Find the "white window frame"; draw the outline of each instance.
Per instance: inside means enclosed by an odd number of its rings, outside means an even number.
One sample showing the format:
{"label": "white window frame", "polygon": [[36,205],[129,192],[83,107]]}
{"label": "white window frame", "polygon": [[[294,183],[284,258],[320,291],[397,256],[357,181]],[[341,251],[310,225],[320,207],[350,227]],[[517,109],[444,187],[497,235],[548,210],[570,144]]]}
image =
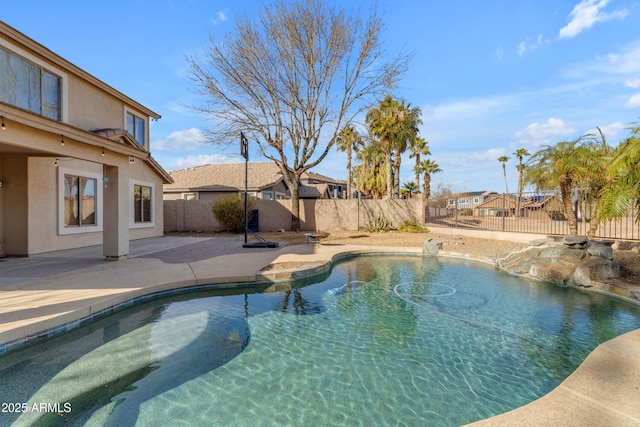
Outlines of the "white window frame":
{"label": "white window frame", "polygon": [[9,51],[25,59],[50,73],[60,77],[60,122],[66,123],[68,120],[68,83],[69,79],[67,73],[56,67],[32,55],[19,47],[8,42],[7,40],[0,38],[0,46]]}
{"label": "white window frame", "polygon": [[[183,193],[183,197],[182,198],[187,201],[194,200],[199,200],[199,193],[197,192],[189,192],[187,193]],[[191,195],[195,196],[191,199],[190,199],[187,197]]]}
{"label": "white window frame", "polygon": [[128,130],[128,115],[131,115],[142,120],[144,125],[144,141],[138,141],[135,139],[135,135],[131,135],[134,139],[137,142],[143,147],[148,150],[149,144],[148,146],[149,136],[149,118],[141,114],[134,110],[130,109],[125,106],[124,111],[123,123],[124,123],[123,129]]}
{"label": "white window frame", "polygon": [[[129,227],[133,229],[144,228],[151,228],[155,227],[155,199],[157,196],[157,190],[155,184],[148,182],[136,180],[130,180],[129,191],[128,197],[130,198],[129,221]],[[135,212],[134,191],[135,185],[139,185],[151,188],[151,222],[135,222]]]}
{"label": "white window frame", "polygon": [[[90,233],[99,232],[103,232],[103,176],[100,174],[81,170],[77,170],[60,167],[58,167],[58,235],[64,235]],[[69,175],[94,179],[97,181],[96,190],[96,225],[85,225],[78,227],[65,227],[64,222],[64,203],[65,175]]]}

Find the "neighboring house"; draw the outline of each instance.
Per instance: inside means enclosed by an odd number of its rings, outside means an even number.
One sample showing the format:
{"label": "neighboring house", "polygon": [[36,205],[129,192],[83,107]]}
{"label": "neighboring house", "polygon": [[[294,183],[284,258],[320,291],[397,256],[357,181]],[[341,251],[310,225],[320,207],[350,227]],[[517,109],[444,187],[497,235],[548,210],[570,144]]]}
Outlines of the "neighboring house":
{"label": "neighboring house", "polygon": [[455,194],[448,198],[447,203],[447,209],[456,209],[460,210],[465,209],[473,209],[499,194],[495,192],[488,190],[486,191],[482,191],[468,192]]}
{"label": "neighboring house", "polygon": [[0,114],[3,123],[0,132],[0,255],[23,256],[52,251],[102,244],[104,255],[109,259],[121,259],[129,254],[129,240],[163,235],[162,184],[171,182],[171,178],[151,156],[149,150],[149,119],[160,119],[159,115],[89,74],[8,25],[0,21]]}
{"label": "neighboring house", "polygon": [[[331,193],[330,186],[325,183],[321,184],[301,184],[299,188],[299,199],[327,199],[331,198]],[[288,194],[290,196],[289,191]]]}
{"label": "neighboring house", "polygon": [[[165,200],[172,200],[179,199],[208,201],[224,194],[234,194],[243,193],[245,189],[245,163],[235,163],[233,164],[210,164],[182,169],[169,172],[174,182],[170,184],[165,184],[163,191]],[[247,192],[254,197],[267,200],[287,198],[287,187],[280,169],[274,162],[254,162],[248,163],[247,178]]]}
{"label": "neighboring house", "polygon": [[[483,203],[474,207],[474,215],[479,216],[514,216],[517,210],[517,199],[510,196],[494,195]],[[521,211],[522,209],[522,203],[521,205]]]}
{"label": "neighboring house", "polygon": [[[309,171],[308,172],[303,173],[301,179],[301,184],[307,186],[316,186],[325,184],[329,192],[329,197],[322,196],[317,198],[334,198],[347,199],[347,182],[343,180],[338,180],[319,174]],[[321,195],[324,191],[324,188],[317,187]],[[299,197],[303,197],[302,192]]]}
{"label": "neighboring house", "polygon": [[[183,199],[188,200],[211,200],[223,194],[231,194],[244,193],[245,187],[245,163],[229,163],[227,164],[209,164],[177,170],[169,172],[174,182],[170,184],[166,184],[163,189],[165,200]],[[290,198],[290,193],[279,167],[273,162],[249,162],[247,173],[247,190],[249,195],[259,199],[269,200]],[[308,172],[303,175],[299,189],[299,198],[307,199],[331,198],[333,194],[346,195],[341,182],[312,172]]]}

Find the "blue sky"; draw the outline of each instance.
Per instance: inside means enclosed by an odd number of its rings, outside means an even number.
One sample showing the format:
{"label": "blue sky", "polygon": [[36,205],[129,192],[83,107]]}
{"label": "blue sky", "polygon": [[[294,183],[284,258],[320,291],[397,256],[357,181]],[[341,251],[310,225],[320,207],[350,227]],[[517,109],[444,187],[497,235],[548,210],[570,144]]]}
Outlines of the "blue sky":
{"label": "blue sky", "polygon": [[[533,152],[543,145],[593,132],[598,125],[613,146],[628,135],[628,126],[640,122],[640,0],[555,0],[417,1],[378,2],[378,10],[385,23],[384,34],[385,47],[390,53],[400,48],[414,52],[415,57],[396,94],[423,112],[421,133],[429,142],[433,158],[444,171],[433,177],[434,184],[441,182],[455,191],[501,190],[505,187],[498,157],[505,154],[512,157],[507,166],[510,191],[517,186],[516,160],[511,154],[520,147]],[[200,101],[185,77],[187,55],[197,55],[209,41],[209,33],[216,39],[235,29],[234,18],[239,15],[256,16],[259,1],[174,0],[89,2],[68,0],[61,2],[23,0],[2,3],[0,19],[108,84],[162,115],[161,120],[152,123],[151,142],[153,155],[168,171],[200,164],[242,160],[234,147],[227,149],[202,143],[201,129],[207,128],[206,120],[187,107]],[[346,180],[345,154],[334,152],[314,171]],[[367,10],[374,1],[357,0],[341,3],[348,8]],[[402,183],[413,179],[412,160],[403,159]],[[251,160],[260,160],[255,152]]]}

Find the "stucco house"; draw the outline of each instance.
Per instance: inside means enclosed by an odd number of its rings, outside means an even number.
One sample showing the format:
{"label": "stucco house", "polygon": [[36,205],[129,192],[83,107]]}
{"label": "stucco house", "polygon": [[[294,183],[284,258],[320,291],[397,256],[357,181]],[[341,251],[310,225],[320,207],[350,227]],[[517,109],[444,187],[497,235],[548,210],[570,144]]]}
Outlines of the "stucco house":
{"label": "stucco house", "polygon": [[498,193],[490,190],[479,191],[459,193],[451,196],[447,199],[447,208],[460,210],[467,209],[473,209],[498,195]]}
{"label": "stucco house", "polygon": [[171,177],[151,156],[149,149],[149,121],[159,119],[160,115],[106,84],[0,20],[0,114],[2,122],[0,133],[0,255],[26,256],[51,251],[97,245],[102,245],[104,255],[109,259],[120,259],[128,256],[130,240],[163,235],[162,185],[171,182]]}
{"label": "stucco house", "polygon": [[315,187],[320,194],[324,194],[325,189],[329,192],[329,196],[316,197],[319,198],[347,198],[347,182],[343,180],[338,180],[310,171],[305,171],[301,177],[301,184],[306,186]]}
{"label": "stucco house", "polygon": [[[178,200],[176,199],[210,201],[222,195],[243,193],[245,188],[245,163],[227,163],[225,164],[209,164],[170,171],[168,171],[174,182],[164,185],[164,200]],[[267,200],[290,199],[290,193],[279,167],[273,162],[248,162],[247,167],[247,190],[249,195],[259,199]],[[300,199],[310,199],[331,198],[333,194],[341,195],[345,192],[338,190],[339,181],[311,172],[305,172],[302,177],[299,195]]]}

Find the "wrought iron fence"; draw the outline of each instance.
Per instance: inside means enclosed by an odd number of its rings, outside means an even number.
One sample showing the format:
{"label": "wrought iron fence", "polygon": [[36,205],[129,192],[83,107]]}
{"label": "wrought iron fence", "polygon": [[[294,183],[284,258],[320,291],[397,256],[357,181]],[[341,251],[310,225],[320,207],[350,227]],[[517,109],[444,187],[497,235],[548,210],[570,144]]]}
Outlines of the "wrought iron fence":
{"label": "wrought iron fence", "polygon": [[[570,233],[563,202],[559,191],[524,192],[521,197],[518,193],[502,194],[479,194],[469,193],[455,195],[446,200],[430,201],[425,213],[425,223],[436,225],[459,228],[554,235],[564,235]],[[620,219],[603,221],[599,222],[593,237],[607,239],[640,240],[640,226],[636,220],[638,212],[634,203],[627,213]],[[575,189],[572,194],[572,205],[576,213],[578,234],[586,235],[596,223],[594,215],[594,202],[589,189]]]}

